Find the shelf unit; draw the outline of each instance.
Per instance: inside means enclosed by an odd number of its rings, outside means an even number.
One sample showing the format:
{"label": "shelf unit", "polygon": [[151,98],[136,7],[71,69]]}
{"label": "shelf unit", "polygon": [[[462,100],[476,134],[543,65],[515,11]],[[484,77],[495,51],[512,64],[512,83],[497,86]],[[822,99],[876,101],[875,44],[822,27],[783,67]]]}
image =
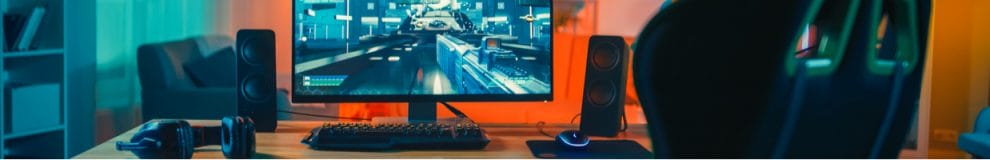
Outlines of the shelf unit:
{"label": "shelf unit", "polygon": [[34,135],[43,134],[60,131],[64,131],[65,127],[64,125],[56,125],[58,126],[54,126],[43,128],[19,132],[5,135],[4,140],[10,139],[17,139],[27,137]]}
{"label": "shelf unit", "polygon": [[[0,159],[13,158],[69,158],[88,149],[94,145],[95,65],[95,0],[0,0],[0,12],[5,14],[29,15],[35,7],[45,7],[45,15],[30,48],[23,51],[7,50],[5,38],[0,38],[0,44],[4,45],[0,51],[0,72],[0,86],[3,90],[0,94],[0,142]],[[38,95],[55,97],[59,100],[56,112],[34,108],[17,108],[14,97],[25,97],[10,94],[18,87],[57,84],[57,89],[47,90],[52,92],[24,92],[29,97]],[[52,121],[53,117],[58,124],[44,126],[32,123],[44,120]],[[4,30],[5,25],[0,25],[0,35],[5,35]],[[20,100],[27,102],[29,98],[24,98]],[[0,23],[5,19],[0,15]],[[18,127],[15,131],[14,126],[30,126]],[[12,114],[19,114],[17,118]],[[30,116],[20,115],[26,113]]]}
{"label": "shelf unit", "polygon": [[63,54],[66,50],[59,48],[55,49],[40,49],[28,51],[14,52],[6,52],[2,55],[4,59],[9,59],[22,58],[40,56],[55,55],[59,55]]}
{"label": "shelf unit", "polygon": [[[6,154],[5,143],[7,135],[5,134],[6,130],[6,116],[5,108],[7,108],[5,99],[6,95],[6,83],[8,75],[6,71],[3,66],[5,66],[4,61],[5,58],[0,58],[0,91],[0,111],[0,140],[0,158],[4,158]],[[2,24],[5,22],[3,14],[7,13],[7,0],[0,0],[0,33],[3,37],[0,40],[0,54],[3,54],[7,47],[6,42],[5,26],[7,26]]]}

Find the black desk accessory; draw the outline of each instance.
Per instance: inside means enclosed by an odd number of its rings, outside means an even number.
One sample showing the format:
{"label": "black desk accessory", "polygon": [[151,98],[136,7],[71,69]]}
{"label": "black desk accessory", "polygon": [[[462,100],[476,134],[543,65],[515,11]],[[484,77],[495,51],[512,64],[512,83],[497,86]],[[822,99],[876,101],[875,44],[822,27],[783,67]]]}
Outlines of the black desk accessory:
{"label": "black desk accessory", "polygon": [[121,151],[126,150],[131,151],[141,159],[187,159],[191,158],[195,147],[210,145],[221,145],[225,157],[238,159],[249,158],[255,153],[255,130],[253,121],[249,118],[245,118],[234,116],[223,117],[222,126],[214,126],[210,127],[202,126],[191,126],[186,120],[164,120],[154,121],[144,125],[141,128],[132,138],[129,143],[121,141],[116,143],[117,150]]}
{"label": "black desk accessory", "polygon": [[552,140],[532,140],[525,142],[532,152],[534,157],[540,158],[563,159],[646,159],[653,158],[652,153],[647,150],[638,143],[630,140],[593,140],[585,149],[571,149],[563,146]]}
{"label": "black desk accessory", "polygon": [[465,150],[484,149],[490,141],[485,132],[476,124],[464,120],[447,122],[443,120],[436,122],[414,123],[329,123],[312,130],[311,134],[302,140],[302,143],[307,145],[316,150],[366,150],[370,151],[400,149],[442,149]]}
{"label": "black desk accessory", "polygon": [[624,112],[626,81],[628,69],[627,68],[629,60],[629,48],[622,37],[614,36],[594,35],[589,40],[584,92],[583,97],[581,115],[580,131],[590,136],[595,136],[614,137],[620,132],[622,116]]}
{"label": "black desk accessory", "polygon": [[490,141],[487,133],[465,114],[446,102],[440,102],[457,117],[455,118],[424,122],[382,122],[342,123],[328,123],[313,129],[310,134],[300,142],[307,145],[312,149],[321,150],[380,150],[403,149],[448,149],[463,150],[484,149]]}
{"label": "black desk accessory", "polygon": [[245,29],[237,32],[235,51],[237,56],[237,109],[238,115],[251,118],[256,120],[258,131],[265,132],[274,132],[277,126],[277,99],[275,62],[276,46],[275,33],[271,30],[253,30]]}
{"label": "black desk accessory", "polygon": [[579,131],[573,130],[568,130],[560,133],[555,137],[555,141],[560,145],[566,148],[577,149],[583,149],[587,147],[590,142],[590,138],[584,134]]}

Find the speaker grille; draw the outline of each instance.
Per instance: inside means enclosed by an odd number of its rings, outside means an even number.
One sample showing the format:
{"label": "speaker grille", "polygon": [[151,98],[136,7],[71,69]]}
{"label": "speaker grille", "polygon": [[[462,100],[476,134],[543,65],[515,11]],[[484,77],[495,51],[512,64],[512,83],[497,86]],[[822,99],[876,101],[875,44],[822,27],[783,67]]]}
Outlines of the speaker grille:
{"label": "speaker grille", "polygon": [[599,70],[611,70],[615,68],[619,62],[619,58],[621,51],[619,47],[615,46],[615,44],[607,43],[599,43],[594,46],[590,56],[592,61],[593,67]]}
{"label": "speaker grille", "polygon": [[250,65],[260,65],[262,60],[262,55],[257,54],[266,54],[264,53],[259,53],[259,51],[275,51],[265,46],[267,45],[255,45],[254,42],[255,40],[252,38],[247,38],[243,43],[238,46],[238,52],[242,53],[238,54],[242,61]]}
{"label": "speaker grille", "polygon": [[615,84],[613,82],[605,80],[599,80],[601,81],[596,81],[591,84],[586,92],[588,100],[597,107],[605,107],[610,104],[612,104],[616,97],[617,93]]}
{"label": "speaker grille", "polygon": [[274,92],[274,88],[271,88],[270,85],[264,84],[266,82],[260,74],[251,74],[243,79],[243,80],[240,92],[247,100],[254,102],[259,102],[267,100],[271,97],[273,92]]}

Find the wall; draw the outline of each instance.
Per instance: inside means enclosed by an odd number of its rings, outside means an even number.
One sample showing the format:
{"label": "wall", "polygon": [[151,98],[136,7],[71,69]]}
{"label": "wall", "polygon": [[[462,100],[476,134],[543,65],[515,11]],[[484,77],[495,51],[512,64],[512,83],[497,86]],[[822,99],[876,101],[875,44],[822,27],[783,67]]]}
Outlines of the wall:
{"label": "wall", "polygon": [[[141,89],[137,72],[136,49],[143,44],[185,39],[191,36],[221,34],[234,38],[238,29],[263,28],[275,30],[277,35],[291,35],[291,1],[249,0],[97,0],[97,90],[96,96],[97,142],[101,142],[140,124]],[[580,111],[580,101],[583,85],[585,54],[589,35],[599,33],[597,18],[630,18],[624,15],[594,16],[599,13],[609,13],[629,7],[639,7],[636,17],[643,23],[652,16],[659,4],[657,0],[621,1],[627,4],[641,4],[637,5],[606,5],[600,10],[595,9],[600,2],[590,1],[571,25],[560,27],[555,34],[555,87],[554,102],[504,103],[454,103],[474,118],[487,123],[533,123],[537,121],[564,123]],[[290,41],[288,36],[278,36],[277,55],[278,88],[290,88]],[[341,111],[388,110],[375,112],[365,116],[386,115],[404,115],[405,109],[404,104],[358,104],[342,104]],[[626,107],[633,123],[644,123],[639,107],[633,104]],[[641,26],[625,25],[621,26],[605,27],[606,31],[627,30],[639,31]],[[439,109],[441,116],[452,116],[443,109]],[[630,32],[623,34],[631,41]]]}
{"label": "wall", "polygon": [[971,130],[975,121],[976,117],[980,110],[986,107],[990,101],[987,97],[990,97],[990,1],[982,0],[974,0],[973,11],[972,37],[971,44],[972,57],[970,60],[971,75],[970,84],[970,96],[968,114],[969,112],[969,118],[966,125],[968,130]]}
{"label": "wall", "polygon": [[226,16],[226,0],[97,0],[96,10],[97,36],[97,89],[96,97],[97,141],[103,141],[117,134],[128,130],[141,123],[140,112],[140,89],[136,61],[136,53],[137,47],[143,44],[184,39],[196,35],[225,34],[227,27],[214,27],[227,23]]}
{"label": "wall", "polygon": [[[272,28],[279,35],[291,35],[291,1],[247,0],[97,0],[97,43],[98,55],[97,113],[99,141],[131,128],[139,123],[140,90],[135,63],[137,46],[147,43],[181,39],[194,35],[211,34],[223,34],[233,36],[239,28]],[[986,105],[990,83],[990,29],[990,0],[935,0],[931,59],[930,124],[927,134],[932,154],[959,153],[953,135],[971,130],[975,114]],[[602,0],[590,2],[579,14],[573,24],[560,27],[555,34],[554,72],[555,92],[553,102],[502,103],[453,103],[479,121],[501,123],[531,123],[539,121],[567,123],[572,116],[580,112],[580,99],[583,83],[586,46],[588,35],[600,33],[624,35],[631,39],[632,33],[623,31],[639,30],[641,26],[633,25],[612,26],[600,19],[625,19],[630,17],[617,17],[613,16],[636,15],[632,21],[638,22],[650,17],[657,4],[654,0],[634,0],[610,1],[606,4]],[[289,88],[290,59],[288,36],[279,36],[278,55],[279,88]],[[634,122],[642,123],[639,108],[632,104],[627,110],[632,115]],[[395,110],[386,114],[403,114],[402,104],[388,104],[383,107]],[[342,110],[366,109],[364,104],[347,104]],[[451,115],[440,109],[442,116]],[[624,13],[630,11],[642,11],[635,13]]]}
{"label": "wall", "polygon": [[597,27],[596,34],[609,35],[616,35],[628,37],[635,37],[639,35],[641,31],[640,27],[644,26],[653,18],[652,13],[656,13],[660,8],[661,4],[665,0],[636,0],[629,3],[617,3],[609,1],[608,3],[600,3],[604,1],[598,1],[599,8],[597,23],[596,22]]}
{"label": "wall", "polygon": [[[648,19],[653,16],[662,1],[658,0],[625,0],[621,1],[588,0],[585,9],[580,12],[573,24],[559,27],[554,34],[554,100],[550,102],[467,103],[451,103],[478,121],[486,123],[534,123],[540,121],[555,123],[568,123],[573,116],[580,112],[586,55],[588,37],[593,34],[604,33],[623,35],[631,41],[634,35],[629,32],[615,32],[619,31],[639,31]],[[232,36],[238,29],[255,28],[269,28],[275,30],[277,37],[277,66],[279,88],[291,88],[291,59],[290,36],[281,36],[291,34],[291,1],[249,0],[241,0],[231,3],[229,32]],[[341,116],[400,116],[405,114],[404,104],[398,103],[368,104],[355,103],[357,104],[340,104]],[[641,25],[610,25],[602,30],[598,30],[599,19],[629,19]],[[633,123],[645,123],[638,105],[631,104],[626,109]],[[445,109],[438,107],[440,116],[453,116]]]}
{"label": "wall", "polygon": [[930,121],[929,155],[935,157],[959,158],[960,151],[956,145],[956,140],[959,133],[971,131],[975,115],[979,110],[987,105],[987,99],[990,88],[990,47],[986,44],[990,42],[990,31],[986,31],[990,26],[990,1],[980,0],[935,0],[933,14],[932,61],[932,75]]}
{"label": "wall", "polygon": [[235,36],[237,31],[241,29],[273,29],[276,33],[276,47],[277,51],[276,55],[276,69],[279,77],[278,84],[278,88],[290,88],[291,60],[291,41],[290,37],[292,24],[291,14],[292,6],[290,0],[280,0],[276,1],[270,0],[236,0],[229,3],[230,9],[228,12],[230,23],[223,25],[228,28],[227,35]]}

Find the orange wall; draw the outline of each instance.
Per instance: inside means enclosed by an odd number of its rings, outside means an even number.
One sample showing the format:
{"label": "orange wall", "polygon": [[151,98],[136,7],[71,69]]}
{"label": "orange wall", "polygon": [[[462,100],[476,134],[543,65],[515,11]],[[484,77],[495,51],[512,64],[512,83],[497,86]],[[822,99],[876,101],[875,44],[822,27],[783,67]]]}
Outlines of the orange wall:
{"label": "orange wall", "polygon": [[[585,64],[588,37],[596,32],[596,18],[600,18],[595,11],[602,13],[617,10],[642,10],[643,14],[638,14],[643,18],[632,18],[642,21],[652,16],[659,4],[653,0],[635,0],[631,1],[611,1],[607,3],[622,3],[651,4],[649,5],[621,5],[622,7],[602,7],[604,10],[597,10],[595,4],[586,4],[585,9],[580,12],[575,21],[577,26],[573,24],[559,27],[554,34],[554,75],[553,102],[510,102],[488,103],[452,103],[477,121],[489,123],[534,123],[540,121],[545,121],[551,123],[568,123],[572,117],[580,112],[582,95]],[[277,58],[278,88],[291,88],[290,76],[291,70],[291,36],[281,36],[291,34],[291,1],[249,0],[231,1],[230,18],[230,35],[235,35],[236,30],[250,28],[269,28],[275,30],[277,37]],[[386,114],[404,114],[404,104],[372,104],[371,110],[388,110],[386,111],[374,111]],[[625,107],[631,123],[645,123],[641,110],[636,104]],[[350,112],[356,110],[368,110],[365,104],[343,104],[341,108],[341,116],[354,116]],[[440,116],[452,116],[442,108],[438,108]],[[629,30],[640,30],[641,26],[627,25]],[[610,25],[609,31],[623,30]],[[640,9],[624,8],[630,6],[641,7]],[[627,14],[615,18],[629,18]],[[628,40],[634,39],[627,35]],[[632,91],[631,84],[628,90]]]}
{"label": "orange wall", "polygon": [[291,36],[281,36],[283,35],[292,35],[292,22],[291,15],[292,5],[291,1],[287,1],[281,0],[277,1],[267,0],[240,0],[230,2],[230,20],[228,34],[234,36],[239,29],[271,29],[276,32],[277,64],[276,70],[279,75],[278,84],[278,88],[290,88],[290,80],[287,74],[291,73]]}
{"label": "orange wall", "polygon": [[977,112],[987,105],[987,96],[990,91],[990,47],[990,30],[990,1],[982,0],[935,0],[934,4],[932,29],[933,34],[931,59],[932,67],[928,69],[932,72],[931,101],[930,116],[929,145],[932,156],[948,153],[960,153],[956,141],[959,133],[970,132]]}

